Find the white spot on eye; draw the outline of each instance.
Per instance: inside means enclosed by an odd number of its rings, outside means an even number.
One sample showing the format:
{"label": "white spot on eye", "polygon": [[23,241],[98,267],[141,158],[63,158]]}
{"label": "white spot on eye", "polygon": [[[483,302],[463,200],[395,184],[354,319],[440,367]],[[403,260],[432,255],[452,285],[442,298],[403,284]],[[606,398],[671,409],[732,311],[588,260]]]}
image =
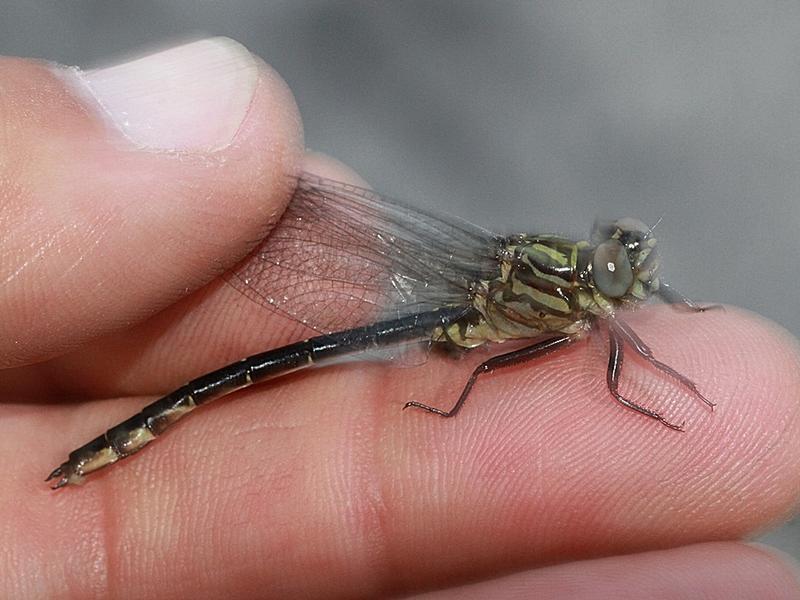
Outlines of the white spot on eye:
{"label": "white spot on eye", "polygon": [[607,268],[609,272],[615,272],[615,270],[616,268],[614,263],[612,262],[608,262],[607,264]]}

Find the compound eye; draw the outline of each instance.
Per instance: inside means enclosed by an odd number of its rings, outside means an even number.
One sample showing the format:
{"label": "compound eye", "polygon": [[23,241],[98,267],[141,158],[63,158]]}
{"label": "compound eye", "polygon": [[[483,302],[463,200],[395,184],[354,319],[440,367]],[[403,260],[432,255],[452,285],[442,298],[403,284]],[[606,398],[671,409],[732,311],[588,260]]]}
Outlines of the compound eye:
{"label": "compound eye", "polygon": [[596,244],[609,239],[617,232],[617,225],[615,221],[607,220],[595,219],[592,231],[592,239]]}
{"label": "compound eye", "polygon": [[628,291],[633,283],[633,273],[624,245],[616,240],[608,240],[598,246],[594,252],[592,266],[594,282],[600,292],[611,298],[618,298],[624,296]]}

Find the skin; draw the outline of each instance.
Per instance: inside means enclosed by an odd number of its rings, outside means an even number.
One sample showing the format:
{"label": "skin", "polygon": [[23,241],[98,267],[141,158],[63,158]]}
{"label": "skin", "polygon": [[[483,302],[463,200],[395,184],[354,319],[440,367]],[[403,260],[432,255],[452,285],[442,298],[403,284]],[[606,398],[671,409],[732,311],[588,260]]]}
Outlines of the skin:
{"label": "skin", "polygon": [[[157,153],[126,149],[46,65],[12,58],[0,60],[0,274],[0,364],[0,452],[4,474],[0,502],[0,596],[32,598],[149,597],[386,597],[444,588],[430,596],[590,598],[797,598],[800,580],[786,557],[740,541],[790,517],[800,498],[800,352],[796,341],[777,325],[732,307],[696,315],[656,306],[626,318],[662,360],[693,379],[719,407],[713,414],[668,378],[655,374],[630,354],[622,381],[627,393],[687,424],[680,434],[618,406],[605,389],[606,342],[599,335],[535,364],[512,367],[481,381],[460,415],[450,420],[399,408],[411,398],[448,406],[482,354],[455,361],[433,355],[426,369],[346,365],[294,376],[220,400],[196,412],[143,452],[91,478],[85,485],[52,492],[41,479],[74,448],[195,375],[250,354],[307,335],[297,324],[254,304],[219,279],[222,271],[244,257],[291,197],[282,175],[302,168],[343,180],[356,176],[329,159],[303,154],[299,116],[286,85],[265,65],[250,112],[232,145],[210,155]],[[459,588],[480,579],[479,588]]]}

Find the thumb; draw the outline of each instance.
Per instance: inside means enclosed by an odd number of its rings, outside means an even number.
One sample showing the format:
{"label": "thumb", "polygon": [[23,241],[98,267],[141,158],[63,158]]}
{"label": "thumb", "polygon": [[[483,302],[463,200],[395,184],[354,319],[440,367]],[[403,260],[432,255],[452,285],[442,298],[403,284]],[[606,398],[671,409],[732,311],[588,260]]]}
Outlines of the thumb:
{"label": "thumb", "polygon": [[7,367],[39,361],[65,351],[90,339],[143,319],[200,286],[242,257],[278,217],[292,190],[288,177],[298,166],[302,147],[301,123],[292,97],[282,79],[240,45],[222,37],[190,43],[117,65],[86,72],[17,58],[0,58],[0,316],[0,366]]}

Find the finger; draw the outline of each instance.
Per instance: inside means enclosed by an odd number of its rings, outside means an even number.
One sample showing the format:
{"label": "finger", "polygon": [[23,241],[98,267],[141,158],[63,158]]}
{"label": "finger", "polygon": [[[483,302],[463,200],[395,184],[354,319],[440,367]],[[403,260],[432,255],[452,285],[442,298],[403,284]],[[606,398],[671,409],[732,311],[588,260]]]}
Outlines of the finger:
{"label": "finger", "polygon": [[512,575],[463,587],[415,596],[416,600],[479,599],[508,600],[536,598],[594,600],[646,598],[652,600],[693,600],[699,598],[710,600],[748,600],[757,598],[763,600],[791,600],[800,597],[800,570],[792,560],[764,547],[733,543],[708,543],[674,549],[577,562]]}
{"label": "finger", "polygon": [[[718,406],[713,415],[672,381],[629,359],[623,379],[624,391],[650,405],[686,417],[686,433],[674,432],[613,402],[605,388],[605,342],[586,342],[547,359],[498,373],[479,384],[460,414],[449,420],[398,409],[407,399],[423,399],[447,407],[460,388],[469,365],[433,357],[425,371],[347,365],[289,377],[203,408],[146,450],[99,474],[81,488],[67,488],[54,497],[39,481],[75,442],[82,443],[143,405],[141,399],[43,409],[37,406],[7,407],[0,420],[0,455],[5,458],[7,478],[0,500],[4,540],[9,565],[33,559],[30,571],[45,581],[87,594],[90,585],[142,595],[184,596],[214,594],[330,597],[332,579],[343,597],[444,586],[542,564],[742,537],[787,517],[798,501],[800,446],[798,346],[785,332],[761,319],[733,309],[688,315],[662,307],[629,320],[660,358],[694,380]],[[79,565],[73,557],[75,538],[89,545]]]}
{"label": "finger", "polygon": [[8,367],[38,361],[142,320],[207,282],[246,253],[281,212],[292,187],[286,175],[295,172],[303,143],[296,107],[284,83],[268,67],[230,39],[214,38],[167,50],[136,61],[82,73],[44,63],[11,58],[0,59],[0,79],[3,85],[0,148],[2,215],[0,219],[0,313],[15,316],[0,323],[0,365]]}

